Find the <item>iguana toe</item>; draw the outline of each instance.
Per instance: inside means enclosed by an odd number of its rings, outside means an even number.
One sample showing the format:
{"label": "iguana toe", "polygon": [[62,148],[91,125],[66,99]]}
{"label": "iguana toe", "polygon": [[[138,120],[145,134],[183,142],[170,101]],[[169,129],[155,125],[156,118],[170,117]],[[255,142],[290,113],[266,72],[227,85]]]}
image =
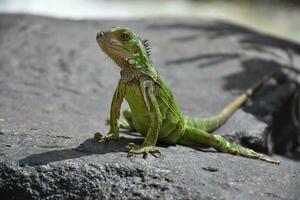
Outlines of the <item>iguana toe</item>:
{"label": "iguana toe", "polygon": [[127,148],[129,152],[128,151],[128,156],[131,156],[135,154],[143,154],[143,158],[146,158],[149,153],[153,155],[153,156],[158,158],[159,157],[161,156],[161,152],[160,151],[157,147],[153,146],[138,146],[133,143],[129,143],[126,148]]}
{"label": "iguana toe", "polygon": [[97,132],[94,134],[94,138],[97,142],[98,141],[102,140],[103,136],[101,133]]}
{"label": "iguana toe", "polygon": [[100,133],[98,132],[97,131],[94,135],[94,138],[97,142],[100,141],[104,140],[106,142],[114,140],[112,141],[118,141],[119,137],[118,135],[111,133],[108,134],[104,136]]}
{"label": "iguana toe", "polygon": [[110,133],[105,136],[103,138],[105,142],[114,141],[118,141],[119,140],[119,136],[115,134],[111,133]]}

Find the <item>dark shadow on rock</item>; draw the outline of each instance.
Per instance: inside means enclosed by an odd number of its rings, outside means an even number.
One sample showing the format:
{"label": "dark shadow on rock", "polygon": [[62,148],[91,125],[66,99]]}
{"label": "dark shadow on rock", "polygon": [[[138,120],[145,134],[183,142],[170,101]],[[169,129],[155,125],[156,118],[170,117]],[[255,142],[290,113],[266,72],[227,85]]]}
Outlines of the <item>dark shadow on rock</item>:
{"label": "dark shadow on rock", "polygon": [[194,62],[199,62],[199,64],[198,66],[202,68],[202,67],[206,67],[216,65],[219,63],[223,63],[229,60],[233,59],[237,59],[241,56],[239,54],[235,53],[220,53],[218,54],[200,54],[189,57],[182,58],[171,60],[166,61],[166,65],[171,65],[173,66],[175,64],[184,64]]}
{"label": "dark shadow on rock", "polygon": [[33,154],[23,159],[19,160],[19,163],[21,166],[26,165],[32,166],[37,165],[42,165],[47,164],[53,162],[65,160],[78,158],[83,156],[87,156],[95,154],[104,154],[114,152],[126,152],[125,146],[129,143],[133,142],[137,144],[141,144],[143,140],[134,138],[127,138],[121,137],[118,142],[113,141],[107,142],[102,141],[97,143],[94,139],[88,139],[78,146],[79,147],[74,148],[58,150],[50,151],[38,154]]}
{"label": "dark shadow on rock", "polygon": [[[220,20],[218,21],[208,21],[207,23],[197,24],[188,24],[185,22],[174,23],[164,24],[153,24],[148,26],[149,29],[179,29],[198,30],[209,32],[211,39],[218,37],[230,35],[241,34],[257,34],[257,33],[251,30],[241,26],[229,23]],[[183,36],[184,39],[180,38],[177,38],[178,41],[186,41],[187,36]],[[193,36],[192,38],[193,40],[197,37]]]}
{"label": "dark shadow on rock", "polygon": [[296,160],[300,161],[300,149],[298,148],[300,145],[300,131],[299,127],[300,121],[300,112],[299,114],[300,106],[300,91],[298,86],[293,94],[288,97],[284,100],[282,105],[278,111],[276,112],[272,126],[272,133],[271,137],[272,143],[271,142],[272,147],[268,149],[272,149],[271,153],[275,152],[278,154],[285,155],[290,158]]}
{"label": "dark shadow on rock", "polygon": [[243,91],[250,87],[262,78],[273,70],[278,68],[282,66],[278,62],[271,60],[267,60],[259,58],[252,58],[250,59],[242,60],[241,63],[243,70],[236,73],[233,73],[229,75],[224,78],[225,82],[225,84],[223,88],[226,90],[239,90]]}
{"label": "dark shadow on rock", "polygon": [[248,44],[262,46],[267,47],[278,48],[284,50],[293,50],[295,53],[300,54],[300,45],[297,44],[292,42],[287,41],[282,39],[271,37],[265,37],[263,36],[255,37],[247,36],[249,37],[245,37],[240,40],[240,43],[244,44]]}
{"label": "dark shadow on rock", "polygon": [[284,156],[286,157],[293,160],[298,161],[300,161],[300,151],[299,147],[297,148],[299,149],[294,152],[289,153]]}
{"label": "dark shadow on rock", "polygon": [[[281,102],[279,99],[282,98],[283,94],[288,91],[292,92],[294,85],[288,78],[286,74],[280,73],[275,78],[276,84],[268,82],[253,96],[252,95],[251,100],[256,103],[251,104],[247,104],[241,108],[245,110],[245,111],[251,113],[261,121],[265,121],[265,117],[273,113],[275,108],[281,106],[277,104]],[[268,60],[260,58],[253,58],[241,61],[242,66],[245,70],[224,77],[225,82],[224,89],[229,91],[236,90],[240,93],[253,86],[257,82],[272,71],[282,66],[281,64],[273,60]],[[290,84],[286,83],[290,82]]]}
{"label": "dark shadow on rock", "polygon": [[[198,30],[202,32],[206,32],[210,40],[211,39],[215,39],[221,37],[231,36],[235,35],[239,35],[244,36],[239,40],[243,44],[247,44],[263,46],[268,47],[279,48],[285,50],[293,50],[295,53],[300,54],[300,45],[286,40],[274,37],[275,36],[271,37],[265,34],[259,33],[249,28],[244,27],[233,23],[229,23],[221,20],[216,20],[212,21],[208,21],[203,23],[191,23],[189,24],[185,22],[172,23],[164,24],[153,24],[148,26],[149,29],[159,30],[170,29],[182,29],[193,30],[197,31]],[[193,40],[197,39],[197,35],[184,35],[179,38],[173,38],[170,40],[180,42],[185,42],[188,40]],[[199,33],[199,37],[203,37],[203,34]]]}
{"label": "dark shadow on rock", "polygon": [[191,148],[195,150],[203,152],[216,153],[221,153],[215,149],[211,147],[202,147],[192,146]]}

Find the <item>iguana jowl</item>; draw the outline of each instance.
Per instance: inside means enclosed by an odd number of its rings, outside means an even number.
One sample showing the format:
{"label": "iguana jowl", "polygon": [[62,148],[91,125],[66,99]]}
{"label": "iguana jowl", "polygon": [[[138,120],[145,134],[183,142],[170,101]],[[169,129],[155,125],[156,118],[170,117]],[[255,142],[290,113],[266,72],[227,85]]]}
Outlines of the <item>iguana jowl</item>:
{"label": "iguana jowl", "polygon": [[[179,144],[187,146],[212,147],[219,151],[265,161],[272,163],[279,164],[279,161],[273,160],[250,149],[231,143],[222,136],[209,133],[223,124],[247,99],[260,84],[252,90],[250,89],[236,99],[226,107],[218,114],[214,116],[206,118],[193,118],[183,115],[178,106],[167,84],[160,76],[155,65],[151,62],[147,41],[143,40],[131,30],[127,28],[115,28],[107,31],[99,32],[96,38],[99,45],[103,52],[109,56],[121,69],[121,77],[112,99],[110,115],[110,130],[103,140],[117,140],[119,137],[119,127],[137,131],[145,138],[143,144],[139,146],[132,143],[128,144],[127,148],[130,154],[142,154],[145,156],[149,153],[156,156],[160,155],[160,151],[156,146],[157,141],[173,144]],[[130,110],[125,110],[120,117],[121,105],[124,97],[129,104]],[[95,133],[95,139],[98,140],[102,139],[101,134]]]}

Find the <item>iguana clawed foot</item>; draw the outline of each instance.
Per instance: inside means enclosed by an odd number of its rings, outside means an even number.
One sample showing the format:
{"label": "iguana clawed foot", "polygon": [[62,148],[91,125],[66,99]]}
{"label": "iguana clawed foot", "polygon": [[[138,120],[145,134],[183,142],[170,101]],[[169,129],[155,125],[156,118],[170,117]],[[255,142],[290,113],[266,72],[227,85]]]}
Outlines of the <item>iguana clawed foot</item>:
{"label": "iguana clawed foot", "polygon": [[219,148],[219,150],[236,155],[240,155],[246,157],[255,159],[264,161],[275,164],[280,164],[280,161],[274,160],[265,156],[265,155],[258,153],[251,149],[246,148],[242,146],[240,146],[236,144],[232,144],[230,143],[220,136],[217,136],[223,144]]}
{"label": "iguana clawed foot", "polygon": [[280,164],[280,161],[271,159],[267,157],[262,154],[256,152],[250,149],[248,150],[249,152],[249,154],[253,156],[253,158],[264,161],[275,164]]}
{"label": "iguana clawed foot", "polygon": [[94,134],[94,138],[97,142],[98,141],[104,140],[105,142],[112,141],[118,141],[119,137],[119,136],[113,133],[108,133],[106,136],[102,137],[104,136],[100,133],[98,132]]}
{"label": "iguana clawed foot", "polygon": [[103,139],[103,135],[101,133],[97,132],[94,134],[94,140],[99,141]]}
{"label": "iguana clawed foot", "polygon": [[128,151],[128,156],[131,156],[135,154],[143,154],[143,158],[146,158],[149,153],[153,155],[153,156],[158,158],[159,157],[161,156],[161,152],[160,151],[157,147],[153,146],[139,146],[133,143],[129,143],[126,147],[129,152]]}

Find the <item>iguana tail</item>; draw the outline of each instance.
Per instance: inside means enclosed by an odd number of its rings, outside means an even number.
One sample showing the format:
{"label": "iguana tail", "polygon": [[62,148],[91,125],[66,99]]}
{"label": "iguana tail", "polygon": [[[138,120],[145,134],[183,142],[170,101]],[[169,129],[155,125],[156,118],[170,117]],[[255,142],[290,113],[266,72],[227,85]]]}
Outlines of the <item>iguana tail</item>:
{"label": "iguana tail", "polygon": [[266,75],[254,85],[246,90],[246,91],[230,103],[218,114],[214,116],[206,118],[193,118],[187,117],[188,125],[191,125],[196,128],[199,128],[208,132],[212,131],[216,129],[226,122],[231,115],[238,109],[262,86],[268,81],[272,78],[274,77],[281,71],[282,67],[280,67],[275,69],[268,74]]}

